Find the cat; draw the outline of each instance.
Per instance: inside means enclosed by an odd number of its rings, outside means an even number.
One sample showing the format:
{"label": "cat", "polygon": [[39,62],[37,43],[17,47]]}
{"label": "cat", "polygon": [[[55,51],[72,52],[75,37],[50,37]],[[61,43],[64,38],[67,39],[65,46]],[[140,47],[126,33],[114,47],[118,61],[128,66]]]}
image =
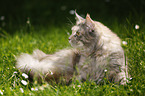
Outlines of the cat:
{"label": "cat", "polygon": [[37,77],[40,82],[42,80],[51,81],[61,82],[60,78],[62,78],[65,82],[69,82],[75,75],[75,79],[81,81],[89,80],[92,81],[96,81],[98,85],[105,77],[108,81],[124,85],[127,81],[127,77],[128,75],[126,63],[123,49],[121,46],[121,42],[120,38],[107,27],[105,26],[101,23],[97,21],[94,21],[91,19],[89,14],[87,14],[85,20],[84,18],[80,16],[75,12],[76,18],[76,23],[77,24],[72,27],[72,33],[69,38],[69,42],[73,48],[61,50],[55,53],[50,55],[46,54],[38,49],[34,50],[32,54],[32,55],[25,53],[24,53],[17,57],[16,61],[16,68],[20,69],[20,71],[24,72],[29,73],[31,79]]}

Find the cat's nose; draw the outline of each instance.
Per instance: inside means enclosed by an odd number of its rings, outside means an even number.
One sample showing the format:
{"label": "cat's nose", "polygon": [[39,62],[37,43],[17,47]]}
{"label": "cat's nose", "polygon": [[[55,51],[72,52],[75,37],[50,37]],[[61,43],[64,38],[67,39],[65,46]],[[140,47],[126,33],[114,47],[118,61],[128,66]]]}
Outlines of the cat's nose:
{"label": "cat's nose", "polygon": [[70,41],[71,39],[69,36],[68,40]]}

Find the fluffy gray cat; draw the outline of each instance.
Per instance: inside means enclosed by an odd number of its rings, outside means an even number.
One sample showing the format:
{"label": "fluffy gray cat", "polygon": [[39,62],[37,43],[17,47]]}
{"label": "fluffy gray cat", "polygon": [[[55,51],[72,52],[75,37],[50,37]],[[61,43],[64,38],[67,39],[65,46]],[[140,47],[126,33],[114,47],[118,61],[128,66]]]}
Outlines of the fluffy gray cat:
{"label": "fluffy gray cat", "polygon": [[92,21],[88,13],[85,19],[80,16],[76,13],[76,25],[72,27],[72,34],[69,38],[69,42],[73,48],[71,49],[67,49],[61,50],[52,55],[48,55],[39,50],[34,50],[32,55],[31,55],[24,53],[20,55],[17,59],[16,67],[22,71],[30,74],[30,78],[32,78],[37,77],[39,81],[44,80],[49,81],[53,80],[57,81],[61,81],[60,78],[64,78],[65,82],[69,82],[74,76],[75,74],[75,78],[80,81],[85,80],[91,80],[95,81],[99,83],[105,78],[111,82],[119,83],[122,84],[126,84],[127,80],[127,67],[125,63],[126,62],[125,60],[123,48],[121,46],[121,41],[117,35],[115,34],[108,28],[101,23],[96,21]]}

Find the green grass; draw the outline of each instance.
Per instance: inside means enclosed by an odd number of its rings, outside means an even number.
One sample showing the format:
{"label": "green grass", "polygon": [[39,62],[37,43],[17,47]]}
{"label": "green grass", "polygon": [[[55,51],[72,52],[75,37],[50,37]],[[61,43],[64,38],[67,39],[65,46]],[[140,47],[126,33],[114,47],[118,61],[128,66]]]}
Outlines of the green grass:
{"label": "green grass", "polygon": [[[140,29],[137,30],[134,28],[135,24],[130,24],[128,19],[127,22],[123,23],[120,24],[120,23],[116,21],[112,22],[110,27],[113,31],[117,33],[118,35],[122,40],[127,42],[127,45],[122,45],[125,50],[125,54],[127,55],[129,68],[129,72],[131,76],[131,78],[133,78],[130,83],[125,86],[121,85],[117,85],[112,83],[100,85],[98,85],[94,82],[90,82],[86,81],[86,82],[80,84],[79,82],[74,82],[73,81],[71,85],[64,85],[58,84],[45,86],[46,84],[41,85],[36,82],[34,83],[30,83],[29,80],[25,79],[22,75],[22,73],[18,71],[15,67],[15,56],[17,56],[21,53],[32,53],[33,50],[38,48],[48,54],[51,54],[59,50],[70,46],[68,42],[68,37],[66,30],[69,30],[69,33],[71,33],[69,29],[64,26],[65,27],[57,27],[53,26],[45,27],[41,27],[39,26],[31,28],[31,30],[27,30],[26,26],[24,26],[16,31],[16,32],[12,34],[8,34],[5,30],[1,28],[0,31],[0,47],[1,45],[0,52],[0,85],[0,89],[3,93],[3,95],[10,96],[14,95],[18,96],[25,95],[38,95],[43,96],[48,95],[52,96],[54,95],[75,96],[73,95],[82,96],[86,96],[84,95],[91,96],[96,95],[100,96],[107,95],[113,96],[111,95],[119,95],[123,96],[128,95],[135,95],[133,96],[140,95],[144,95],[145,89],[145,56],[144,58],[145,50],[145,40],[143,24],[142,25],[140,21]],[[27,85],[23,85],[20,80],[25,80],[29,83]],[[31,88],[38,88],[38,90],[34,91],[31,90]],[[19,88],[23,88],[24,92],[23,94]],[[106,24],[110,25],[110,24],[106,22]],[[14,73],[14,72],[18,72],[19,73]],[[42,87],[44,88],[42,91]]]}

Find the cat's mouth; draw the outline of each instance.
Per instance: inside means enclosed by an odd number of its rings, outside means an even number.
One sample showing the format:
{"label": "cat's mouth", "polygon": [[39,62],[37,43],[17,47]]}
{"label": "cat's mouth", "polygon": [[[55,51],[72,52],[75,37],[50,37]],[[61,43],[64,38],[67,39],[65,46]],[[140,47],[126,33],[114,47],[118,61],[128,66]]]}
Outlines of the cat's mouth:
{"label": "cat's mouth", "polygon": [[76,42],[71,40],[69,40],[69,44],[70,43],[72,47],[77,48],[81,48],[85,45],[80,41]]}

